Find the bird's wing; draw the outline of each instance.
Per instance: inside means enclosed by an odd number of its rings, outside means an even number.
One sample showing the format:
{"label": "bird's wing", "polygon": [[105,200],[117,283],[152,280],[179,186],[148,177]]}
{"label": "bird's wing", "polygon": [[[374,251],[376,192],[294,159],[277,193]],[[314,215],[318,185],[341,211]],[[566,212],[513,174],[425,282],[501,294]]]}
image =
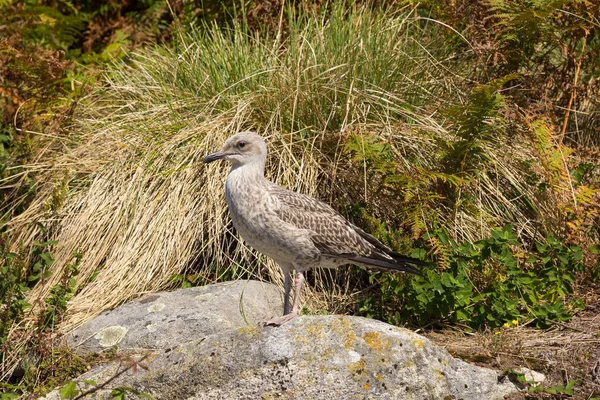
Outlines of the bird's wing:
{"label": "bird's wing", "polygon": [[274,211],[280,219],[300,229],[305,229],[312,232],[311,239],[321,254],[334,257],[350,256],[370,256],[373,250],[373,246],[355,230],[353,225],[346,221],[344,217],[328,205],[309,196],[289,191],[279,187],[273,187],[270,191],[271,195],[276,199]]}
{"label": "bird's wing", "polygon": [[428,263],[411,257],[402,255],[393,251],[371,235],[347,221],[344,217],[328,205],[312,197],[286,190],[278,186],[274,185],[270,191],[275,203],[274,211],[281,220],[298,228],[310,231],[312,242],[322,255],[340,259],[377,269],[402,271],[420,274],[415,265],[427,265]]}

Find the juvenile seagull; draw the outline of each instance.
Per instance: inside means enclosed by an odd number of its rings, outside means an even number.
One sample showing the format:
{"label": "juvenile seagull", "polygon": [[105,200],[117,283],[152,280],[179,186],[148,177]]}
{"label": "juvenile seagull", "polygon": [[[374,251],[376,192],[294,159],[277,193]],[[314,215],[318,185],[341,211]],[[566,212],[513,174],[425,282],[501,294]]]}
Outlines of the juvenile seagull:
{"label": "juvenile seagull", "polygon": [[[369,268],[410,272],[416,274],[420,272],[412,265],[426,265],[423,261],[396,253],[375,238],[347,221],[329,205],[306,195],[289,191],[263,177],[268,148],[263,138],[252,132],[240,132],[228,138],[220,150],[205,157],[203,161],[207,163],[222,159],[233,163],[225,184],[226,199],[234,226],[247,243],[258,251],[270,257],[280,265],[284,274],[284,316],[270,320],[265,324],[277,326],[297,316],[299,311],[299,299],[305,271],[315,267],[336,268],[345,264],[353,264]],[[291,312],[289,298],[291,287],[291,273],[295,269],[295,289],[293,306]]]}

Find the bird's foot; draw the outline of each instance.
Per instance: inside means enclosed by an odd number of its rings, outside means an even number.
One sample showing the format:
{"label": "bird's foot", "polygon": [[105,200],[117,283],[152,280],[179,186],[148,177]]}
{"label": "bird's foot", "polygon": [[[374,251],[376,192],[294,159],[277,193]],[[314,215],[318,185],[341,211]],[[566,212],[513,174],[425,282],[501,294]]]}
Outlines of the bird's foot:
{"label": "bird's foot", "polygon": [[298,314],[293,312],[286,315],[266,321],[262,324],[265,326],[279,326],[283,324],[284,323],[289,321],[297,316],[297,315]]}

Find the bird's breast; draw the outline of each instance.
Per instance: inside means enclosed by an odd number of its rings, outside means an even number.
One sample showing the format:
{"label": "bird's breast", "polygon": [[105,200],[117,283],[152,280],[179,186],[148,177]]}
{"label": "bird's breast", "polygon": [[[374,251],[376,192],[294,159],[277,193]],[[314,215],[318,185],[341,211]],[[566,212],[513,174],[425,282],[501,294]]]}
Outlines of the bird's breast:
{"label": "bird's breast", "polygon": [[267,192],[249,182],[244,182],[240,179],[228,179],[226,185],[226,197],[232,221],[235,228],[248,244],[257,250],[271,256],[269,233],[271,231],[270,227],[273,223],[273,215],[269,211],[269,198]]}
{"label": "bird's breast", "polygon": [[226,185],[226,197],[232,221],[237,231],[241,235],[245,242],[255,249],[277,261],[295,262],[301,259],[314,261],[318,256],[318,252],[310,241],[310,236],[303,229],[294,229],[283,222],[274,211],[277,206],[276,200],[269,193],[265,185],[261,185],[262,181],[256,184],[245,182],[234,175],[232,179],[228,177]]}

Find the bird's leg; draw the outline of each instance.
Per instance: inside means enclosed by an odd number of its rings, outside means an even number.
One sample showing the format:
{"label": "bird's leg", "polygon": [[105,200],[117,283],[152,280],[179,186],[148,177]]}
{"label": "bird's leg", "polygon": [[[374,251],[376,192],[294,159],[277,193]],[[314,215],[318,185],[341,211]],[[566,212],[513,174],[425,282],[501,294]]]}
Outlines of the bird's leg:
{"label": "bird's leg", "polygon": [[[295,286],[294,301],[291,313],[288,313],[279,318],[275,318],[266,322],[265,325],[279,326],[284,323],[294,318],[298,315],[299,311],[299,302],[302,284],[304,280],[303,272],[297,271],[295,276],[294,283]],[[289,300],[286,307],[289,309]],[[284,301],[284,309],[285,307],[285,303]],[[291,281],[290,284],[291,287]]]}
{"label": "bird's leg", "polygon": [[301,271],[297,271],[295,277],[295,286],[294,301],[291,313],[294,317],[298,315],[299,311],[299,302],[301,291],[301,287],[304,281],[304,277],[302,272]]}
{"label": "bird's leg", "polygon": [[290,271],[286,270],[284,270],[284,315],[286,315],[290,313],[290,302],[289,298],[291,289],[291,276]]}

